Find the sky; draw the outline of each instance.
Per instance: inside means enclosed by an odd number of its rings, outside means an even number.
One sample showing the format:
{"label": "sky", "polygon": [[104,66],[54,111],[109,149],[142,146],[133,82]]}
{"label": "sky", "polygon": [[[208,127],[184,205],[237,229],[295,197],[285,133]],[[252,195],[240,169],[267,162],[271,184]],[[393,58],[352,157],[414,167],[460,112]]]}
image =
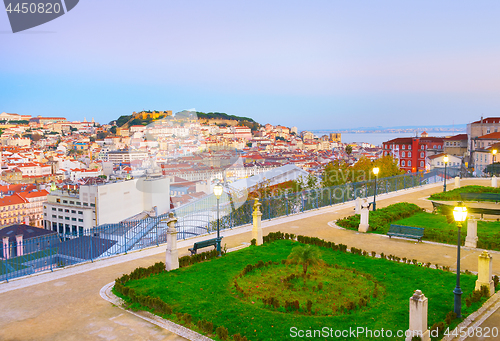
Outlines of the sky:
{"label": "sky", "polygon": [[64,116],[71,120],[94,119],[102,124],[140,110],[171,110],[175,112],[192,108],[204,112],[221,112],[254,118],[257,122],[295,126],[300,130],[341,129],[360,127],[463,124],[477,120],[482,116],[500,116],[500,2],[485,0],[478,2],[450,0],[357,1],[317,0],[302,1],[288,0],[209,0],[81,0],[73,10],[50,22],[23,32],[12,33],[6,12],[0,11],[0,112],[47,116]]}

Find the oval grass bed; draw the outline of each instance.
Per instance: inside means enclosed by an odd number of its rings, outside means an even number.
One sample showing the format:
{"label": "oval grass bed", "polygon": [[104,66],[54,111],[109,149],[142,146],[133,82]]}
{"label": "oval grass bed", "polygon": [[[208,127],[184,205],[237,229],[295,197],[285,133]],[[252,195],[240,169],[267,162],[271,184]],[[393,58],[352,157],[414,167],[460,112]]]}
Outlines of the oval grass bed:
{"label": "oval grass bed", "polygon": [[324,315],[330,316],[348,313],[357,309],[366,309],[373,304],[372,300],[378,296],[379,289],[376,283],[369,279],[370,275],[360,273],[353,269],[348,269],[326,264],[310,267],[308,274],[303,274],[302,267],[295,264],[289,264],[283,261],[281,263],[277,262],[260,263],[264,266],[257,266],[251,271],[237,277],[234,281],[234,288],[233,292],[236,297],[259,308],[269,309],[278,312],[286,313]]}
{"label": "oval grass bed", "polygon": [[[332,315],[318,315],[306,313],[283,313],[236,297],[234,281],[247,266],[266,262],[273,268],[289,255],[299,242],[287,240],[278,240],[259,246],[251,246],[236,252],[232,252],[222,257],[180,268],[170,272],[162,272],[140,279],[129,279],[121,284],[118,278],[114,291],[128,303],[130,308],[154,311],[158,314],[194,330],[202,332],[217,340],[242,340],[232,335],[244,336],[250,341],[289,340],[302,339],[293,336],[293,330],[320,330],[325,327],[334,330],[347,330],[361,326],[370,330],[390,329],[394,331],[408,329],[408,321],[409,299],[416,289],[420,289],[429,299],[428,326],[444,321],[446,316],[453,308],[453,290],[455,286],[455,273],[349,253],[341,250],[319,246],[324,263],[344,269],[355,269],[359,274],[371,274],[372,278],[366,277],[380,288],[380,294],[376,299],[372,298],[366,307]],[[461,281],[464,301],[473,291],[477,276],[462,274]],[[469,306],[463,305],[462,312],[465,316],[478,309],[482,302],[476,302]],[[354,340],[370,340],[374,339],[364,335],[358,335]],[[275,297],[282,301],[283,293],[276,288]],[[128,296],[132,292],[141,299],[134,301]],[[363,285],[364,280],[356,276],[351,278]],[[215,336],[218,328],[223,332],[219,338]],[[341,290],[350,290],[345,281]],[[121,292],[115,290],[117,285],[121,287]],[[146,308],[147,304],[151,307],[159,307],[154,309]],[[304,306],[302,298],[299,308]],[[230,338],[224,338],[227,332]],[[300,265],[296,273],[301,271]],[[313,303],[312,310],[316,309]],[[395,337],[386,339],[399,339]]]}

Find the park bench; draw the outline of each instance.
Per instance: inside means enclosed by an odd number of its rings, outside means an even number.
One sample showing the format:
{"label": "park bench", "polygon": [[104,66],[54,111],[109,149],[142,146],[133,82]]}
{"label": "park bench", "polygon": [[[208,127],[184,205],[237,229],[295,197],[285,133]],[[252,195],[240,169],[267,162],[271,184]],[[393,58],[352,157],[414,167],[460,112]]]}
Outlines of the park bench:
{"label": "park bench", "polygon": [[191,248],[187,249],[191,252],[191,255],[197,254],[197,250],[200,249],[210,246],[218,247],[217,246],[217,238],[213,238],[215,239],[211,239],[198,242],[194,243],[194,244],[193,248]]}
{"label": "park bench", "polygon": [[463,200],[467,200],[472,201],[470,200],[477,201],[495,201],[496,203],[500,202],[500,194],[496,193],[460,193],[461,199]]}
{"label": "park bench", "polygon": [[389,231],[387,234],[391,239],[392,236],[399,237],[410,238],[414,239],[418,239],[420,242],[424,234],[424,228],[412,227],[408,226],[396,225],[391,224]]}

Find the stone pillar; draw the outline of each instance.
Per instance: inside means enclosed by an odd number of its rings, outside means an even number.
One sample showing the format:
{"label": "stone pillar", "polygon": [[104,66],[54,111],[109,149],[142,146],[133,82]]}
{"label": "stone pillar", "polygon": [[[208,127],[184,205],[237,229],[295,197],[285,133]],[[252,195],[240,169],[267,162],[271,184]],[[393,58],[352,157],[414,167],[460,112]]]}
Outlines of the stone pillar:
{"label": "stone pillar", "polygon": [[356,197],[355,202],[355,214],[360,214],[361,212],[361,203],[362,205],[361,199],[360,197]]}
{"label": "stone pillar", "polygon": [[17,247],[16,248],[17,252],[17,256],[23,256],[23,235],[16,235],[16,243]]}
{"label": "stone pillar", "polygon": [[423,294],[421,290],[416,290],[413,296],[409,300],[409,329],[406,333],[406,340],[411,341],[413,336],[420,336],[422,341],[430,341],[430,333],[427,327],[428,303],[428,298]]}
{"label": "stone pillar", "polygon": [[261,221],[262,214],[260,210],[261,202],[260,204],[258,198],[256,198],[253,207],[253,215],[252,213],[253,218],[252,239],[256,239],[256,245],[262,245],[263,243],[263,234],[262,230]]}
{"label": "stone pillar", "polygon": [[369,207],[368,203],[366,199],[364,199],[360,210],[360,223],[358,229],[359,232],[363,232],[364,233],[368,231],[369,227]]}
{"label": "stone pillar", "polygon": [[482,286],[488,286],[490,293],[491,297],[495,292],[494,283],[492,279],[492,258],[488,251],[483,251],[481,255],[479,255],[478,260],[478,279],[476,282],[475,290],[480,290]]}
{"label": "stone pillar", "polygon": [[497,186],[497,179],[495,175],[493,175],[491,179],[491,187],[492,187],[496,188]]}
{"label": "stone pillar", "polygon": [[177,219],[175,218],[173,213],[170,213],[167,222],[168,227],[167,232],[167,239],[166,262],[166,270],[169,271],[179,268],[179,260],[177,246],[177,232],[175,226]]}
{"label": "stone pillar", "polygon": [[460,178],[461,177],[457,176],[455,178],[455,188],[460,188]]}
{"label": "stone pillar", "polygon": [[9,259],[10,257],[9,241],[9,237],[3,237],[3,258],[5,259]]}
{"label": "stone pillar", "polygon": [[477,243],[478,239],[477,234],[477,220],[471,217],[467,221],[467,234],[464,246],[467,247],[473,248],[477,248]]}

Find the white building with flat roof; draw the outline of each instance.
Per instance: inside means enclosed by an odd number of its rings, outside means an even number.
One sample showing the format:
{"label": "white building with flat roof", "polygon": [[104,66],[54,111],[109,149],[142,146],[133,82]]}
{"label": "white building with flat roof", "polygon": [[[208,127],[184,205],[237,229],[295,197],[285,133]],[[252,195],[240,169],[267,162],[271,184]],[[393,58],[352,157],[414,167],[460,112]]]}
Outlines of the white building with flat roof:
{"label": "white building with flat roof", "polygon": [[120,181],[97,185],[82,185],[78,191],[57,190],[50,193],[47,197],[47,201],[44,205],[44,228],[66,234],[79,235],[84,231],[103,224],[117,223],[142,212],[154,212],[153,216],[165,213],[170,209],[170,182],[168,178],[153,179],[139,178],[124,181]]}

